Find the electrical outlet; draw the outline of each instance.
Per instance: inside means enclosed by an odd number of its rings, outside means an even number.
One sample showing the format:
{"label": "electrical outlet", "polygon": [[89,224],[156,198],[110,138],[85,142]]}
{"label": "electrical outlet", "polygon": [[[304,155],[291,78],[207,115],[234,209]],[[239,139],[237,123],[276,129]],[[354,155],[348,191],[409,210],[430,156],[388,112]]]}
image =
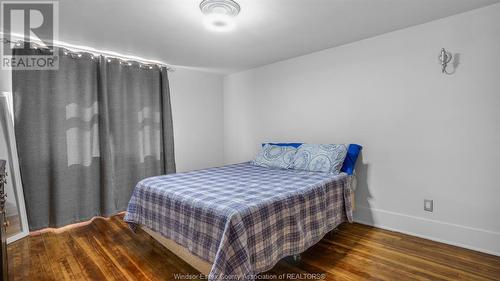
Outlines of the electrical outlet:
{"label": "electrical outlet", "polygon": [[429,212],[433,212],[433,200],[428,199],[424,199],[424,210]]}

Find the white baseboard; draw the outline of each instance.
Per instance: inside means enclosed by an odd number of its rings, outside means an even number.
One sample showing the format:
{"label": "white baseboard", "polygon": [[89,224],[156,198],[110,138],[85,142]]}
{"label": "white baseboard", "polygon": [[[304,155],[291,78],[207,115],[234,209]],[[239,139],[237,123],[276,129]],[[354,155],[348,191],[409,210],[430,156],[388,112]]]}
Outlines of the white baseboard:
{"label": "white baseboard", "polygon": [[354,216],[354,221],[359,223],[373,226],[384,229],[398,232],[427,239],[452,245],[465,248],[490,254],[500,256],[500,233],[491,231],[433,220],[383,210],[375,209],[363,206],[356,206],[356,210]]}

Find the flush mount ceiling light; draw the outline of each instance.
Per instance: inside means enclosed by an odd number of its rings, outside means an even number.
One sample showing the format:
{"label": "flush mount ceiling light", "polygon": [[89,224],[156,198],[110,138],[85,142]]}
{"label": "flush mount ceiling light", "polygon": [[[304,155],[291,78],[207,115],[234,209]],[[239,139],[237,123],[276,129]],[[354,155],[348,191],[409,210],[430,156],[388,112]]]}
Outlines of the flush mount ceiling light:
{"label": "flush mount ceiling light", "polygon": [[232,0],[203,0],[200,4],[200,9],[204,16],[204,23],[207,28],[214,31],[220,31],[222,32],[231,30],[235,28],[234,22],[234,18],[239,14],[240,10],[239,4]]}

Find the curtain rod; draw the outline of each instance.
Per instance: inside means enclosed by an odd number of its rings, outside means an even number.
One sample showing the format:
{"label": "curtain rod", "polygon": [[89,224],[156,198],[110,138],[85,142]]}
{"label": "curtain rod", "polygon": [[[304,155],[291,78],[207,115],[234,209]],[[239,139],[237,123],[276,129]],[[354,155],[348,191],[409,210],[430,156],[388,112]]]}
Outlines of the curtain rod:
{"label": "curtain rod", "polygon": [[[160,61],[145,59],[140,57],[124,55],[116,52],[110,51],[99,50],[91,47],[85,46],[80,46],[74,45],[59,41],[53,41],[52,46],[55,47],[65,49],[69,51],[69,53],[75,54],[82,53],[88,53],[96,55],[101,55],[107,58],[111,58],[120,60],[126,62],[136,62],[149,65],[157,65],[162,66],[167,68],[167,70],[172,72],[176,70],[170,65]],[[14,41],[7,39],[4,33],[0,32],[0,36],[4,44],[17,44],[21,42],[25,42],[24,38],[19,35],[13,34],[9,35],[17,40]],[[30,41],[41,48],[45,48],[45,44],[39,40],[30,40]]]}

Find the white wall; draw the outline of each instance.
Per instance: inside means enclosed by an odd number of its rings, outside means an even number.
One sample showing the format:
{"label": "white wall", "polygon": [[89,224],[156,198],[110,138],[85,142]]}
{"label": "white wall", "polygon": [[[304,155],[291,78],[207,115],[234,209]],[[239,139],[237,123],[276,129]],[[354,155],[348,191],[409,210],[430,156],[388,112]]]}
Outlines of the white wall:
{"label": "white wall", "polygon": [[[362,222],[492,253],[500,254],[500,175],[498,171],[500,135],[500,4],[350,44],[227,76],[224,80],[224,119],[225,163],[251,160],[261,141],[300,141],[314,143],[358,143],[364,146],[361,163],[357,167],[360,182],[357,192],[357,206],[356,219]],[[437,55],[443,46],[458,56],[459,60],[455,75],[442,75]],[[434,199],[434,213],[423,212],[423,198]]]}
{"label": "white wall", "polygon": [[177,170],[179,172],[211,167],[223,165],[223,127],[222,76],[215,74],[180,68],[176,68],[175,72],[169,74],[174,131],[175,153]]}

